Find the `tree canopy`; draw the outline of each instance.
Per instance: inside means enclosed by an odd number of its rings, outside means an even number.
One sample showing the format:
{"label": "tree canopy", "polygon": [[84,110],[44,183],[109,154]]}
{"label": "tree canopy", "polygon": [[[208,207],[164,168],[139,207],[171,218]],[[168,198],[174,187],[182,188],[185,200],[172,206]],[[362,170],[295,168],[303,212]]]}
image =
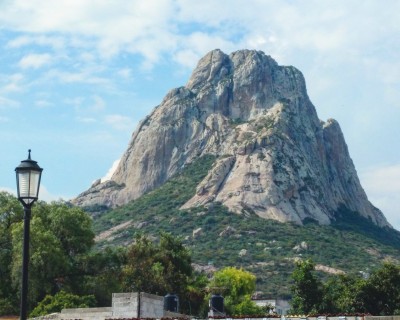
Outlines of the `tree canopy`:
{"label": "tree canopy", "polygon": [[233,267],[227,267],[215,272],[215,273],[209,285],[211,291],[218,293],[222,293],[224,295],[225,309],[228,314],[233,315],[240,315],[261,314],[264,312],[261,308],[257,307],[253,301],[251,301],[251,295],[255,292],[256,278],[254,275],[247,271]]}
{"label": "tree canopy", "polygon": [[335,275],[331,277],[323,283],[318,280],[314,270],[314,264],[310,261],[303,261],[298,263],[295,270],[292,275],[294,282],[292,289],[293,295],[291,305],[293,314],[316,314],[365,313],[379,316],[400,314],[400,267],[392,263],[385,263],[380,267],[373,270],[368,274],[361,275],[357,274]]}
{"label": "tree canopy", "polygon": [[[82,286],[83,273],[80,269],[80,261],[82,257],[88,254],[94,242],[94,234],[92,230],[92,219],[82,210],[62,202],[53,202],[49,204],[40,201],[33,206],[30,233],[29,289],[28,296],[28,304],[31,309],[48,294],[54,294],[62,288],[66,288],[72,292],[77,290],[78,284]],[[23,235],[23,208],[14,196],[5,192],[0,192],[0,314],[18,313],[19,299],[21,275]]]}
{"label": "tree canopy", "polygon": [[317,312],[321,303],[322,294],[322,285],[313,272],[315,267],[314,263],[310,260],[306,260],[304,261],[300,261],[296,263],[296,267],[293,273],[292,272],[292,277],[294,282],[291,289],[293,294],[291,302],[291,312],[294,314],[308,314],[313,312]]}
{"label": "tree canopy", "polygon": [[133,244],[129,246],[127,253],[127,260],[122,273],[122,282],[124,291],[131,291],[146,292],[161,295],[172,293],[178,294],[180,298],[180,304],[186,312],[193,312],[201,309],[204,299],[204,293],[201,289],[206,285],[202,277],[193,273],[193,269],[191,263],[191,255],[188,249],[184,247],[180,239],[175,237],[168,233],[162,233],[158,242],[154,242],[148,237],[144,235],[137,235],[134,240]]}

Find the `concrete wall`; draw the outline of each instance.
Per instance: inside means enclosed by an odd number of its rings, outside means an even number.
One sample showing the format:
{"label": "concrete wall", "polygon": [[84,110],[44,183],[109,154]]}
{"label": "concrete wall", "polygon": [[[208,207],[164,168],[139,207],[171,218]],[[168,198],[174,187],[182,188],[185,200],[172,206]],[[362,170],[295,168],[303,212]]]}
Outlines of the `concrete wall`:
{"label": "concrete wall", "polygon": [[140,317],[143,318],[162,318],[164,315],[164,299],[163,297],[150,294],[146,293],[141,293],[140,296]]}
{"label": "concrete wall", "polygon": [[63,309],[59,315],[59,319],[80,319],[91,320],[106,319],[112,317],[112,308],[110,307],[107,307],[103,308],[81,308],[67,309]]}
{"label": "concrete wall", "polygon": [[[341,317],[340,316],[336,317],[324,317],[326,316],[320,317],[287,317],[283,316],[280,318],[268,318],[268,316],[260,318],[255,318],[247,317],[245,318],[235,317],[234,320],[280,320],[278,319],[285,320],[368,320],[363,318],[365,317],[349,317],[345,316]],[[367,319],[370,320],[400,320],[400,319]],[[224,319],[228,320],[232,320],[234,319],[228,317],[223,319],[217,319],[220,320],[224,320]]]}
{"label": "concrete wall", "polygon": [[36,320],[59,319],[67,320],[71,319],[94,320],[133,318],[157,318],[159,319],[165,316],[163,308],[163,297],[145,293],[119,293],[113,293],[112,298],[112,307],[100,308],[86,308],[64,309],[59,314],[52,314],[50,318],[44,317],[35,318]]}
{"label": "concrete wall", "polygon": [[131,318],[138,317],[138,293],[112,293],[112,316],[110,317],[117,318]]}
{"label": "concrete wall", "polygon": [[289,320],[364,320],[364,317],[360,316],[361,317],[355,316],[338,316],[332,317],[320,316],[318,317],[284,317],[284,319]]}
{"label": "concrete wall", "polygon": [[400,320],[400,316],[364,316],[365,320]]}

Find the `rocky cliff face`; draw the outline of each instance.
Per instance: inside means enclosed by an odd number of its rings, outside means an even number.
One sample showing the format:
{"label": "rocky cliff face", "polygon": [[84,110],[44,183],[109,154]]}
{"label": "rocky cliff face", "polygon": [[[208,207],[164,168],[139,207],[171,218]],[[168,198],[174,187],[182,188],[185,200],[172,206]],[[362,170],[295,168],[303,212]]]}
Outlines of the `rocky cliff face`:
{"label": "rocky cliff face", "polygon": [[218,200],[238,214],[254,212],[263,218],[301,223],[308,217],[322,224],[329,224],[339,206],[343,205],[363,215],[379,226],[390,226],[381,212],[371,204],[361,186],[339,125],[335,120],[320,121],[306,91],[305,81],[300,71],[293,67],[280,66],[270,57],[259,51],[241,50],[228,55],[219,50],[214,50],[201,59],[186,86],[171,90],[149,116],[142,121],[134,133],[126,151],[110,181],[96,184],[72,201],[79,206],[103,205],[110,206],[122,205],[161,185],[188,163],[205,154],[217,155],[218,159],[206,177],[198,187],[196,195],[185,204],[184,208],[207,204]]}

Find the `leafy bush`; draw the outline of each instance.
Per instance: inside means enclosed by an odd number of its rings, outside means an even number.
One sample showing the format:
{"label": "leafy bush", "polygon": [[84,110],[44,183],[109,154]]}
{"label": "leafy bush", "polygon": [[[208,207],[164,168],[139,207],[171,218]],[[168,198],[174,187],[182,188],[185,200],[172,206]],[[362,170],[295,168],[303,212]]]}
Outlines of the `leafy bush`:
{"label": "leafy bush", "polygon": [[52,313],[59,312],[63,309],[68,308],[82,308],[93,307],[96,305],[96,301],[93,295],[79,296],[63,291],[61,291],[54,295],[55,296],[48,295],[39,303],[35,309],[31,312],[30,317],[36,317],[46,315]]}

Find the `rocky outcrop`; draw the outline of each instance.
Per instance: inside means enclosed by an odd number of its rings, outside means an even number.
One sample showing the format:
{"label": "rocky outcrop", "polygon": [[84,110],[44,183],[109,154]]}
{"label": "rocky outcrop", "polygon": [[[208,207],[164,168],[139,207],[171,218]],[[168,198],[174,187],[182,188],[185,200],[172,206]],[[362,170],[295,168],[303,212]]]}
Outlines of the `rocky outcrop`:
{"label": "rocky outcrop", "polygon": [[228,55],[219,50],[214,50],[200,60],[186,86],[171,90],[149,116],[142,121],[134,133],[126,151],[110,181],[97,184],[72,201],[79,206],[105,205],[110,206],[122,205],[161,185],[188,163],[206,154],[215,154],[218,158],[206,177],[199,185],[195,196],[186,203],[183,209],[219,201],[237,214],[256,214],[263,218],[300,223],[306,219],[312,219],[322,224],[329,224],[335,217],[336,210],[342,205],[366,217],[379,226],[390,226],[381,212],[371,204],[361,186],[339,125],[335,120],[320,121],[307,93],[304,79],[300,71],[293,67],[280,66],[270,57],[259,51],[241,50]]}

